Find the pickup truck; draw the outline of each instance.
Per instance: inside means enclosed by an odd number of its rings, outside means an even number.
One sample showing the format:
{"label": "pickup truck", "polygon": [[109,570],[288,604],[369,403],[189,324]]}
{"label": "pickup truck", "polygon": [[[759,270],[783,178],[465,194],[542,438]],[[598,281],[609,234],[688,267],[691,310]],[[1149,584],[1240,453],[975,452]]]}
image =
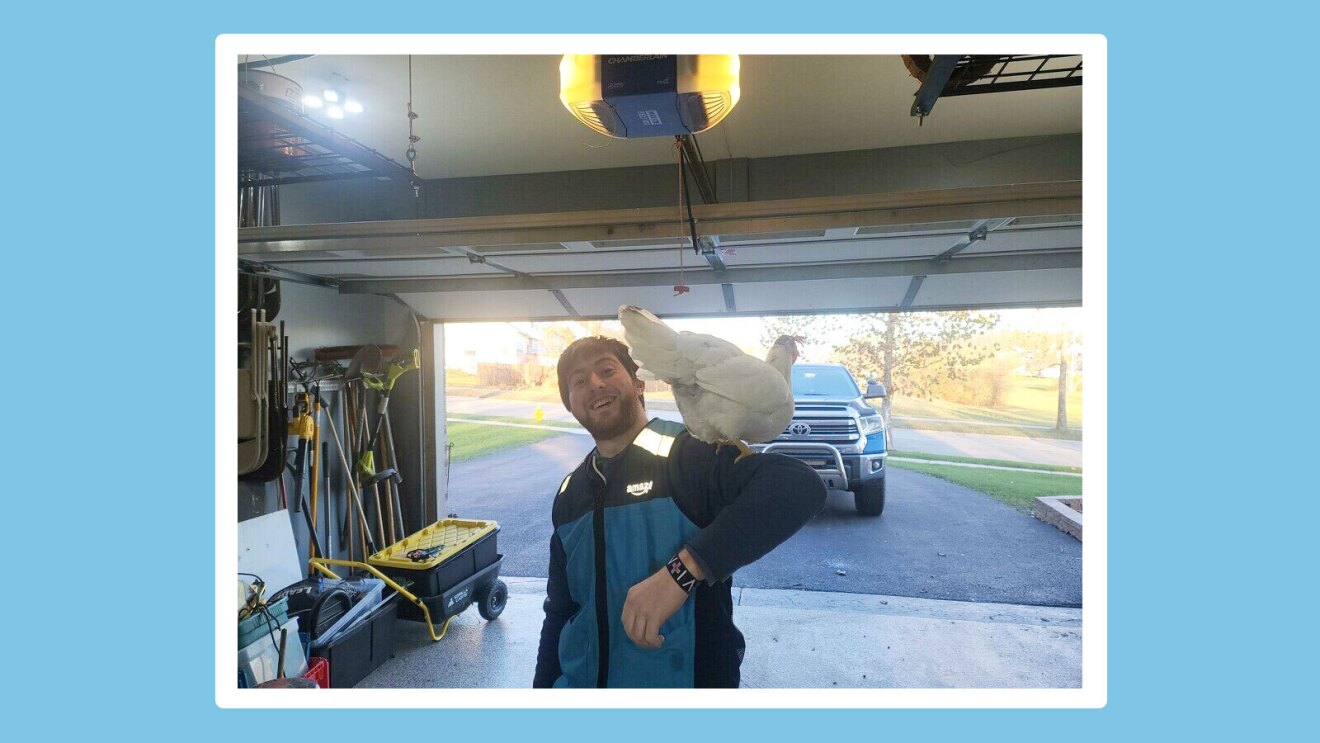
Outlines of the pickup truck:
{"label": "pickup truck", "polygon": [[794,416],[785,431],[773,441],[750,446],[753,450],[779,453],[796,458],[813,467],[828,488],[852,491],[857,512],[869,516],[879,516],[884,510],[887,447],[886,424],[879,411],[869,404],[868,400],[885,397],[887,393],[882,383],[870,382],[864,395],[847,369],[838,363],[816,364],[799,363],[792,366],[792,388],[795,404]]}

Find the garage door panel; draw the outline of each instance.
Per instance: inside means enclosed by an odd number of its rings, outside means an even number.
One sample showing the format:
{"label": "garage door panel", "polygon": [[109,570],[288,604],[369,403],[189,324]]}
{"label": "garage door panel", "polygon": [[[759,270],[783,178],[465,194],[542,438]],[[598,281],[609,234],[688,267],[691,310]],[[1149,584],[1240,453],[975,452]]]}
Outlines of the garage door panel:
{"label": "garage door panel", "polygon": [[965,255],[984,253],[1019,252],[1041,250],[1075,249],[1082,246],[1082,229],[1078,228],[1018,230],[1014,231],[996,231],[988,233],[986,240],[974,242],[958,254]]}
{"label": "garage door panel", "polygon": [[772,313],[788,311],[835,310],[842,309],[892,307],[900,303],[908,284],[907,277],[887,277],[831,280],[812,280],[789,282],[769,282],[737,284],[734,288],[738,311],[749,313]]}
{"label": "garage door panel", "polygon": [[489,321],[493,318],[512,320],[530,320],[544,318],[562,318],[570,315],[549,291],[511,291],[408,293],[397,295],[424,317],[440,321]]}
{"label": "garage door panel", "polygon": [[662,315],[691,314],[719,314],[725,312],[724,294],[720,284],[691,285],[688,293],[676,297],[672,286],[657,286],[602,288],[562,290],[566,299],[582,316],[616,316],[620,304],[633,304]]}
{"label": "garage door panel", "polygon": [[507,275],[507,273],[486,265],[471,263],[466,257],[454,258],[414,260],[334,261],[300,261],[292,262],[268,261],[273,265],[308,274],[330,277],[359,277],[363,276],[383,278],[408,277]]}
{"label": "garage door panel", "polygon": [[1078,304],[1082,297],[1082,268],[1025,271],[936,275],[926,277],[912,303],[912,308],[982,305]]}

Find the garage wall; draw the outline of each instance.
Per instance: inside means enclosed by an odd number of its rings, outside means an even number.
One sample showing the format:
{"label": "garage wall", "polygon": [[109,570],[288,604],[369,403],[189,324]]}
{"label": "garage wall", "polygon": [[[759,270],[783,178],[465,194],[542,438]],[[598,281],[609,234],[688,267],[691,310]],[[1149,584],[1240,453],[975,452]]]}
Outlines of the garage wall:
{"label": "garage wall", "polygon": [[410,184],[392,180],[380,181],[368,178],[297,185],[280,186],[281,220],[282,224],[303,224],[408,219],[425,216],[422,201],[416,198]]}
{"label": "garage wall", "polygon": [[748,160],[748,200],[752,201],[855,194],[900,192],[1022,183],[1080,180],[1082,176],[1081,135],[1067,135],[948,143],[922,146]]}
{"label": "garage wall", "polygon": [[[281,309],[274,322],[283,321],[290,340],[290,356],[305,361],[317,347],[368,344],[391,344],[410,349],[418,344],[417,327],[409,310],[393,300],[373,295],[340,295],[336,290],[284,281],[281,286]],[[422,489],[418,404],[421,375],[413,372],[400,380],[391,399],[390,412],[404,481],[400,488],[406,524],[411,529],[420,523],[418,513]],[[278,492],[276,483],[252,483],[239,480],[237,518],[242,521],[278,510]],[[342,499],[346,483],[332,441],[330,449],[334,514],[342,514],[345,504]],[[307,555],[309,539],[302,515],[290,512],[300,555]],[[329,408],[337,410],[338,392],[322,394]],[[291,473],[285,478],[291,502],[293,479]],[[323,424],[322,441],[329,441],[329,427]],[[342,436],[344,422],[336,415],[335,424]],[[324,481],[321,486],[321,508],[325,508]],[[338,527],[336,523],[334,543],[338,545]],[[334,556],[344,556],[337,548]]]}
{"label": "garage wall", "polygon": [[[769,158],[744,158],[707,161],[719,201],[770,200],[1081,179],[1081,135],[1050,136],[989,140]],[[286,207],[283,224],[503,215],[650,207],[675,205],[676,165],[653,166],[433,180],[427,182],[420,203],[407,183],[355,180],[282,187],[281,198]]]}

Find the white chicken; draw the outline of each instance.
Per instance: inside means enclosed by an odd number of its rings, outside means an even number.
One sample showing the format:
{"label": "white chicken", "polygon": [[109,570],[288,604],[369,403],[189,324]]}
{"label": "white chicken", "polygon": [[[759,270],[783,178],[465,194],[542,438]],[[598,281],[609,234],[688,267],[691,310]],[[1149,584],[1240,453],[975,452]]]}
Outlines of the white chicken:
{"label": "white chicken", "polygon": [[771,440],[780,435],[792,419],[794,405],[791,389],[791,366],[798,356],[797,339],[785,335],[778,338],[764,361],[749,356],[731,343],[711,335],[675,331],[645,309],[633,306],[621,306],[618,313],[632,357],[644,372],[671,385],[677,406],[690,433],[697,439],[718,445],[733,445],[741,451],[738,460],[753,453],[744,442],[757,443]]}

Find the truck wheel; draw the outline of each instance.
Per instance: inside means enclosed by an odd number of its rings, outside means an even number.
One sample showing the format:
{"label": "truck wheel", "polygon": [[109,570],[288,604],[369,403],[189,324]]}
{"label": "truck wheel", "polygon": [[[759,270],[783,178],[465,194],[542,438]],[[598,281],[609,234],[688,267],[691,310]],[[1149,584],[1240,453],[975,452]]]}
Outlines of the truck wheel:
{"label": "truck wheel", "polygon": [[507,597],[508,593],[507,586],[503,581],[496,579],[482,588],[477,597],[477,603],[479,614],[487,621],[493,620],[501,614],[507,604]]}
{"label": "truck wheel", "polygon": [[856,510],[859,514],[867,516],[879,516],[883,511],[885,503],[885,477],[876,480],[860,483],[853,492]]}

